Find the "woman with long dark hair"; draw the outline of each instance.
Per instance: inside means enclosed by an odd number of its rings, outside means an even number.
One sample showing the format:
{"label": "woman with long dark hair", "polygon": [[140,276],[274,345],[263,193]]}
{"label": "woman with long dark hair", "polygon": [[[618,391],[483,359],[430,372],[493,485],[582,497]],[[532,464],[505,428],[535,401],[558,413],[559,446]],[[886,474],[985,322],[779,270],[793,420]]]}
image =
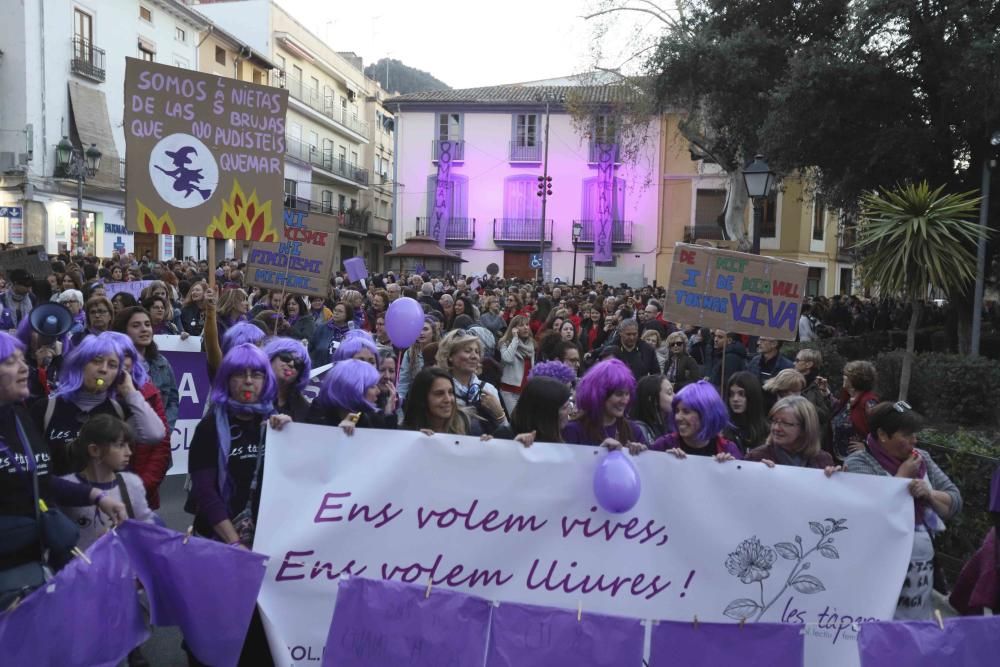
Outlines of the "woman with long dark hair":
{"label": "woman with long dark hair", "polygon": [[672,404],[674,393],[673,387],[664,375],[647,375],[640,379],[637,386],[637,397],[632,409],[631,415],[634,423],[642,431],[646,442],[651,443],[668,432],[671,428]]}
{"label": "woman with long dark hair", "polygon": [[[165,357],[160,354],[153,338],[154,332],[150,315],[143,307],[131,307],[119,313],[114,322],[113,330],[128,336],[138,352],[152,382],[159,392],[162,399],[169,429],[173,429],[178,414],[179,398],[177,383],[172,367]],[[160,300],[162,297],[150,297],[154,300]]]}
{"label": "woman with long dark hair", "polygon": [[426,367],[416,374],[412,382],[410,398],[405,403],[402,428],[408,430],[418,430],[427,435],[438,433],[446,433],[460,435],[481,435],[481,430],[478,425],[478,420],[471,420],[457,404],[452,377],[445,371],[436,367]]}
{"label": "woman with long dark hair", "polygon": [[285,322],[290,326],[290,332],[286,335],[297,340],[309,341],[314,334],[316,324],[314,318],[308,314],[308,308],[302,297],[298,295],[290,294],[285,297],[282,307],[282,312]]}
{"label": "woman with long dark hair", "polygon": [[526,384],[520,400],[513,410],[509,426],[501,427],[493,436],[500,439],[514,439],[527,447],[536,442],[563,443],[562,432],[568,423],[574,408],[571,389],[565,384],[551,377],[541,376],[533,376]]}
{"label": "woman with long dark hair", "polygon": [[768,434],[769,429],[764,406],[764,400],[761,385],[756,375],[746,371],[741,371],[732,375],[728,381],[726,393],[729,423],[724,432],[727,437],[735,443],[743,454],[763,444]]}

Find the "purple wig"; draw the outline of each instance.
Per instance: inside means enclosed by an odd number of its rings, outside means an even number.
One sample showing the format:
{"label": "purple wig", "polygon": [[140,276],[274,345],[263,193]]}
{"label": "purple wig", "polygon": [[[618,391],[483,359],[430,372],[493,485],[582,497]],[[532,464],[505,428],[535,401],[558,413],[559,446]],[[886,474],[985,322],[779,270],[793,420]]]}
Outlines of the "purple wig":
{"label": "purple wig", "polygon": [[231,326],[223,335],[221,347],[224,354],[228,354],[229,351],[239,345],[248,343],[257,346],[264,339],[265,334],[260,328],[249,322],[241,321]]}
{"label": "purple wig", "polygon": [[617,391],[627,391],[630,395],[630,406],[635,397],[636,389],[636,380],[629,367],[619,360],[614,358],[600,362],[591,368],[581,379],[576,392],[576,404],[590,420],[599,422],[603,414],[605,402],[611,394]]}
{"label": "purple wig", "polygon": [[119,373],[111,383],[112,388],[121,379],[123,356],[114,334],[110,331],[99,334],[85,336],[81,341],[64,359],[60,373],[59,386],[54,395],[69,400],[83,387],[84,368],[90,361],[99,356],[108,356],[116,358],[119,363]]}
{"label": "purple wig", "polygon": [[541,377],[550,377],[572,387],[577,378],[575,371],[565,364],[559,361],[550,361],[540,363],[532,367],[528,378]]}
{"label": "purple wig", "polygon": [[316,400],[324,407],[334,407],[349,411],[357,411],[362,410],[371,411],[377,408],[365,399],[365,394],[368,388],[378,384],[380,374],[373,365],[361,360],[347,359],[334,363],[332,370],[328,371],[321,386],[319,395]]}
{"label": "purple wig", "polygon": [[716,388],[709,382],[701,380],[686,386],[675,395],[672,401],[673,413],[677,414],[678,405],[683,403],[685,407],[697,413],[701,422],[701,429],[696,437],[701,441],[709,441],[719,434],[729,424],[728,411]]}
{"label": "purple wig", "polygon": [[109,331],[101,335],[107,335],[112,337],[118,347],[123,360],[126,356],[132,360],[132,377],[133,383],[136,389],[141,389],[150,379],[150,378],[145,366],[145,362],[134,345],[131,339],[125,334],[118,332]]}
{"label": "purple wig", "polygon": [[370,333],[362,330],[354,329],[347,333],[331,357],[331,362],[338,362],[351,359],[363,349],[368,349],[377,360],[378,358],[378,350]]}
{"label": "purple wig", "polygon": [[300,341],[285,337],[272,337],[263,345],[263,351],[269,360],[273,360],[278,354],[285,353],[291,354],[301,359],[303,364],[301,368],[294,388],[300,392],[310,383],[311,360],[307,350]]}
{"label": "purple wig", "polygon": [[5,360],[12,355],[18,350],[24,351],[26,347],[19,339],[5,332],[0,332],[0,361]]}
{"label": "purple wig", "polygon": [[260,348],[250,343],[243,343],[234,347],[226,353],[218,370],[214,380],[210,397],[213,404],[223,406],[228,406],[230,402],[229,389],[229,380],[232,375],[242,373],[248,370],[265,373],[265,380],[258,404],[272,404],[277,394],[277,384],[270,364],[270,360]]}

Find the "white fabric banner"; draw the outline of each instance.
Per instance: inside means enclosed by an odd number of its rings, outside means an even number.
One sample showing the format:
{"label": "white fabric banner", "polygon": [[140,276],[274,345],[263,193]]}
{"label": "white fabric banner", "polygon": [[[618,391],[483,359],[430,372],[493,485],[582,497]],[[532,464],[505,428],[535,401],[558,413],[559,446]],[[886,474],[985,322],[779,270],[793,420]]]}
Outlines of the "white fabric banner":
{"label": "white fabric banner", "polygon": [[856,620],[891,618],[908,565],[913,537],[913,506],[904,481],[844,473],[825,478],[822,471],[696,458],[681,459],[651,451],[634,458],[643,484],[641,501],[628,513],[613,516],[597,506],[592,488],[594,470],[607,451],[591,447],[539,443],[527,449],[508,441],[481,442],[475,438],[359,429],[350,439],[336,428],[291,424],[280,432],[268,432],[262,500],[254,549],[271,557],[259,600],[276,664],[289,666],[320,660],[341,573],[450,587],[490,599],[552,606],[648,619],[798,623],[805,627],[807,665],[841,667],[858,664]]}
{"label": "white fabric banner", "polygon": [[211,387],[208,378],[206,356],[201,350],[202,340],[201,336],[190,336],[184,340],[178,335],[157,335],[153,337],[159,350],[172,366],[177,384],[179,397],[178,414],[171,436],[172,465],[167,475],[188,474],[188,454],[191,440],[197,425],[204,413]]}

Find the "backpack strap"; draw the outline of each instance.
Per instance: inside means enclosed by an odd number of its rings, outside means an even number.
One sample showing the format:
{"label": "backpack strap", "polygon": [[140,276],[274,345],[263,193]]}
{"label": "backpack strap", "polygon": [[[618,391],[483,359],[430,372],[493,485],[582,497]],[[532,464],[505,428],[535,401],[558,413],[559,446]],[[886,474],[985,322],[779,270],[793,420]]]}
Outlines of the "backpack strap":
{"label": "backpack strap", "polygon": [[108,398],[113,407],[117,416],[120,420],[125,421],[124,411],[120,403],[116,399]]}
{"label": "backpack strap", "polygon": [[133,507],[131,501],[123,476],[117,472],[115,476],[116,480],[116,484],[123,503],[125,505],[128,518],[133,519],[135,518]]}

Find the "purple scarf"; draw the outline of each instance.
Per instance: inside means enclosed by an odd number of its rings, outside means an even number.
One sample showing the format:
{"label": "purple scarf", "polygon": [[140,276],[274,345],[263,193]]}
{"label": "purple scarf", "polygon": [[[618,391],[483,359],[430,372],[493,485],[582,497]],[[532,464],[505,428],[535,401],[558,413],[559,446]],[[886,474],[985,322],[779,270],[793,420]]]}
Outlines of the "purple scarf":
{"label": "purple scarf", "polygon": [[[890,476],[896,476],[902,462],[893,457],[883,448],[873,433],[867,437],[867,444],[869,451],[876,460]],[[926,510],[931,509],[930,503],[924,500],[914,498],[915,514],[915,521],[918,526],[923,524]],[[927,471],[926,461],[914,450],[913,454],[920,457],[920,464],[915,479],[922,479],[926,477]]]}

